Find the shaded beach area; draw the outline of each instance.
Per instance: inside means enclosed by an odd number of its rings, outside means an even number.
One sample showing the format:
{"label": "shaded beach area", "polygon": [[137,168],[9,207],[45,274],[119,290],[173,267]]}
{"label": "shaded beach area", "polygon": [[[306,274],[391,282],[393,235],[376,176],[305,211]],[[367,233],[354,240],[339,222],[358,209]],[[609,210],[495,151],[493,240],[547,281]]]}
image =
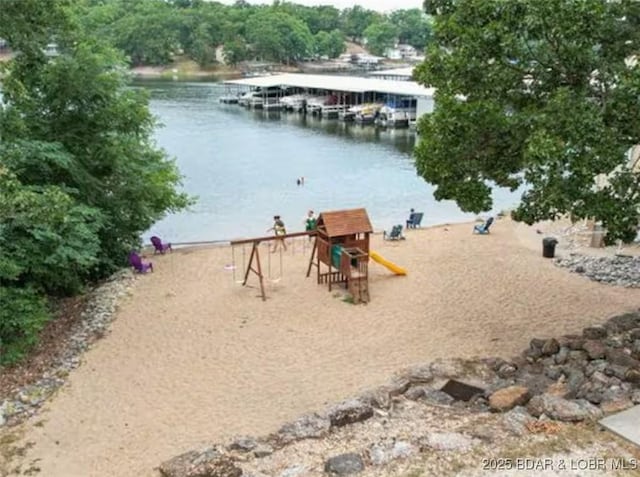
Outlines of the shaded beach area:
{"label": "shaded beach area", "polygon": [[290,243],[286,253],[269,254],[266,243],[260,251],[267,271],[267,302],[260,300],[255,276],[246,288],[236,283],[242,277],[242,249],[236,250],[234,275],[231,247],[179,249],[169,254],[146,257],[154,262],[154,273],[138,276],[129,297],[122,301],[110,334],[95,344],[84,356],[82,365],[71,373],[67,384],[46,404],[39,417],[24,424],[24,442],[30,444],[24,462],[36,462],[43,477],[156,475],[152,469],[164,460],[185,451],[239,434],[264,434],[275,430],[281,423],[385,382],[396,369],[445,357],[511,356],[526,348],[531,338],[574,333],[611,315],[638,308],[640,291],[597,283],[559,267],[541,256],[541,235],[533,228],[504,219],[495,222],[489,235],[472,235],[473,223],[409,230],[404,241],[383,241],[381,235],[373,236],[371,249],[409,271],[403,278],[374,263],[370,263],[370,304],[351,306],[340,291],[330,293],[313,277],[305,278],[312,247],[306,238]]}

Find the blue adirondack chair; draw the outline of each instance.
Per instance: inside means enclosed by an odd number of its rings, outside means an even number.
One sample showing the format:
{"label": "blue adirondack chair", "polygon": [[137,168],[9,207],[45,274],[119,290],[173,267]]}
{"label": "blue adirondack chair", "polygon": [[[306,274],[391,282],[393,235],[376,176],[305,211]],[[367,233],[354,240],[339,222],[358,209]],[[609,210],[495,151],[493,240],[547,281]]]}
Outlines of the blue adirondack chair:
{"label": "blue adirondack chair", "polygon": [[137,273],[145,273],[149,271],[153,272],[153,266],[152,262],[147,263],[143,263],[142,259],[136,252],[132,251],[129,255],[129,263],[134,269]]}
{"label": "blue adirondack chair", "polygon": [[409,228],[416,228],[420,227],[421,221],[423,217],[424,214],[420,212],[412,212],[409,218],[406,223],[406,227]]}
{"label": "blue adirondack chair", "polygon": [[402,225],[395,225],[394,227],[393,225],[391,232],[387,233],[386,231],[383,231],[383,239],[386,240],[402,240],[406,238],[402,235]]}
{"label": "blue adirondack chair", "polygon": [[494,220],[494,218],[493,217],[489,217],[485,223],[481,224],[476,224],[474,227],[473,232],[479,234],[489,234],[490,232],[490,228]]}

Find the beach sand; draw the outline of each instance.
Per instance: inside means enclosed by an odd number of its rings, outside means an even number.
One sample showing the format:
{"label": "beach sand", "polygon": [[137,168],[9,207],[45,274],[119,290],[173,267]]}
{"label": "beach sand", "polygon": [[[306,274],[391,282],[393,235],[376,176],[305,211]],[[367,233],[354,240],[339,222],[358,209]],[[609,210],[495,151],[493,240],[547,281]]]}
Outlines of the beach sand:
{"label": "beach sand", "polygon": [[[234,283],[232,271],[224,269],[231,261],[230,246],[179,250],[153,258],[155,273],[138,277],[131,296],[121,306],[110,334],[85,354],[83,363],[40,415],[25,424],[25,442],[33,443],[24,462],[36,461],[43,477],[143,477],[155,475],[153,468],[164,460],[191,449],[238,434],[261,435],[275,430],[286,421],[385,382],[394,371],[411,364],[428,362],[440,357],[512,356],[527,347],[530,339],[580,331],[584,326],[603,322],[606,317],[639,307],[640,289],[623,289],[600,284],[555,266],[541,255],[540,235],[532,228],[499,219],[488,236],[473,235],[471,223],[407,231],[405,241],[383,242],[380,235],[373,236],[371,249],[408,270],[408,277],[395,276],[378,264],[370,262],[370,304],[354,306],[315,282],[315,277],[305,278],[310,252],[306,239],[298,240],[282,258],[282,275],[280,279],[280,254],[271,254],[271,278],[267,283],[268,301],[258,299],[257,279],[252,275],[249,288]],[[242,249],[236,250],[236,279],[241,279]],[[263,266],[268,268],[267,247],[262,245]]]}

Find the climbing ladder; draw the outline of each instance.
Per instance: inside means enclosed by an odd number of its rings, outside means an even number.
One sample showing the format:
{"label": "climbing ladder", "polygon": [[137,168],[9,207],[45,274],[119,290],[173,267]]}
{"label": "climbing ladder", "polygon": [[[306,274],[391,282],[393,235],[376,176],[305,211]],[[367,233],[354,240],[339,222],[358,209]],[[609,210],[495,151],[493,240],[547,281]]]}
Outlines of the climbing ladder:
{"label": "climbing ladder", "polygon": [[369,302],[368,275],[368,254],[358,248],[343,248],[341,257],[340,268],[340,273],[346,277],[346,288],[352,297],[355,304],[364,303]]}

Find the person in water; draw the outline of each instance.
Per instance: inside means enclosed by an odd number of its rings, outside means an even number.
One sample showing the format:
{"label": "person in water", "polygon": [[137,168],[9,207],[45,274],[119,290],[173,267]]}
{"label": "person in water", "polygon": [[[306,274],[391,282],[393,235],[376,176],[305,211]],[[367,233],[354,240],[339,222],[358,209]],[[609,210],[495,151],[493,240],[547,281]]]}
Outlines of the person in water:
{"label": "person in water", "polygon": [[[273,227],[269,228],[266,232],[273,231],[276,237],[286,235],[286,228],[284,223],[279,215],[276,215],[272,218],[274,219],[274,223]],[[281,245],[285,252],[287,248],[286,244],[283,238],[281,238],[274,241],[274,246],[271,250],[271,253],[276,252],[280,245]]]}

